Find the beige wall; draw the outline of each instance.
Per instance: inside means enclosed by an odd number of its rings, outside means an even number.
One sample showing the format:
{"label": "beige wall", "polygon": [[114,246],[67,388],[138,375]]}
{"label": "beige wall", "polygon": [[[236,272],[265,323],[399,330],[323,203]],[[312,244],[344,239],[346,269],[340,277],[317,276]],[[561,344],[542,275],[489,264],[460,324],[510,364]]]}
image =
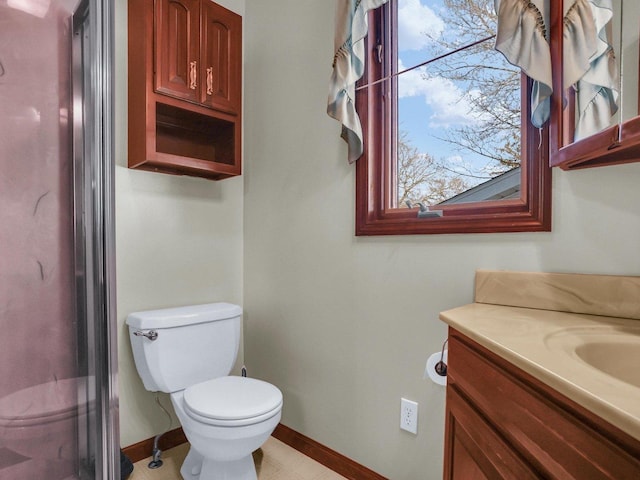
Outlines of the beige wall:
{"label": "beige wall", "polygon": [[[472,301],[474,272],[477,268],[640,275],[640,164],[571,172],[554,171],[553,233],[354,238],[354,168],[346,164],[346,147],[339,137],[340,127],[324,113],[332,58],[334,2],[313,0],[250,0],[246,2],[245,69],[244,278],[245,360],[250,372],[279,386],[285,394],[283,423],[395,480],[441,479],[444,390],[421,377],[427,356],[440,348],[447,330],[437,318],[439,311]],[[399,408],[402,395],[419,402],[418,436],[399,430]]]}
{"label": "beige wall", "polygon": [[[168,427],[168,419],[155,402],[153,394],[145,390],[136,372],[124,322],[128,313],[135,311],[216,301],[225,301],[242,304],[243,179],[239,177],[219,182],[126,169],[127,158],[126,27],[127,23],[126,0],[116,0],[116,194],[117,304],[119,328],[120,416],[122,446],[127,446],[162,432]],[[244,0],[217,1],[240,14],[244,14]],[[161,394],[159,399],[172,412],[168,396]],[[180,425],[174,416],[172,429]],[[240,365],[242,361],[242,350],[239,356]]]}
{"label": "beige wall", "polygon": [[[126,0],[116,0],[117,238],[118,310],[120,354],[121,445],[126,446],[164,431],[168,422],[149,392],[145,391],[136,373],[123,324],[127,314],[136,310],[219,300],[245,305],[245,358],[250,374],[276,383],[285,393],[283,423],[395,480],[437,479],[441,477],[444,390],[421,377],[427,356],[440,347],[447,330],[437,319],[438,311],[472,301],[473,277],[476,268],[544,271],[640,274],[640,256],[636,255],[640,232],[640,164],[567,173],[554,171],[554,232],[537,234],[459,235],[382,238],[354,238],[354,169],[346,164],[346,147],[339,138],[339,126],[324,114],[333,45],[333,2],[309,0],[220,0],[223,5],[245,15],[245,87],[244,176],[219,182],[126,170]],[[418,436],[398,430],[400,396],[420,402]]]}

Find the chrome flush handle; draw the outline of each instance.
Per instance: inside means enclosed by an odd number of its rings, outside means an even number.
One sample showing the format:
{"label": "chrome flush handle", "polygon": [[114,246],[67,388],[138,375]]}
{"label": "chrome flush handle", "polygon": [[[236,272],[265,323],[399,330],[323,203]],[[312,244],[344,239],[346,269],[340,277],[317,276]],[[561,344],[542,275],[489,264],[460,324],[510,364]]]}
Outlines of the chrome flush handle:
{"label": "chrome flush handle", "polygon": [[147,338],[152,341],[154,341],[158,338],[158,334],[157,331],[153,330],[147,331],[149,332],[144,332],[140,330],[137,330],[132,333],[136,336],[142,336]]}

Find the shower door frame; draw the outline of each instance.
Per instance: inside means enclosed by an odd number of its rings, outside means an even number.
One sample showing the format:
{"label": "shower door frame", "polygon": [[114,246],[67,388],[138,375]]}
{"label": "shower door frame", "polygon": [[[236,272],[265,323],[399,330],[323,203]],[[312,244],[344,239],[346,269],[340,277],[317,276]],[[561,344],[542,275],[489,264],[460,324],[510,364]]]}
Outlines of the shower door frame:
{"label": "shower door frame", "polygon": [[81,455],[78,474],[82,480],[114,480],[120,478],[120,452],[119,437],[115,250],[115,193],[113,69],[113,31],[114,6],[112,0],[81,0],[71,19],[72,82],[71,103],[74,186],[74,229],[76,268],[76,315],[84,316],[87,324],[79,333],[78,342],[86,349],[87,357],[79,359],[88,379],[80,386],[78,394],[94,400],[95,407],[85,422],[80,421],[78,432],[78,443]]}

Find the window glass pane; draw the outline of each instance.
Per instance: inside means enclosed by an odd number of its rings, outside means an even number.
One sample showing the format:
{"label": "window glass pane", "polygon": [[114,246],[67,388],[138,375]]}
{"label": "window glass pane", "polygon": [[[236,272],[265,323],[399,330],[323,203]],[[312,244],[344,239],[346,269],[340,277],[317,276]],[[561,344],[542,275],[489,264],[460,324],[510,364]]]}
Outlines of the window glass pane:
{"label": "window glass pane", "polygon": [[430,59],[447,56],[397,77],[397,207],[406,207],[406,202],[433,205],[443,202],[457,203],[520,197],[521,81],[520,70],[508,63],[500,53],[494,50],[496,23],[493,0],[398,0],[397,70],[401,71]]}

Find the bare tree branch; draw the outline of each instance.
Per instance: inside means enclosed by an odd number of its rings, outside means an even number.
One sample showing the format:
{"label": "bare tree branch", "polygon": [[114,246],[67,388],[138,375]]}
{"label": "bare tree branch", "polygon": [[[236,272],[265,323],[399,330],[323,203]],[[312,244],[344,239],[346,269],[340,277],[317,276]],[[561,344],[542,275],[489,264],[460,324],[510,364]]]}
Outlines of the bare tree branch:
{"label": "bare tree branch", "polygon": [[398,143],[398,163],[397,167],[398,203],[403,208],[407,202],[414,203],[422,202],[430,205],[434,205],[468,189],[469,185],[456,174],[452,175],[445,165],[441,162],[436,161],[433,157],[427,154],[420,153],[417,148],[411,145],[407,139],[406,133],[401,133]]}
{"label": "bare tree branch", "polygon": [[[437,62],[431,65],[428,77],[442,77],[450,80],[462,89],[471,106],[474,117],[480,119],[476,125],[450,128],[445,138],[440,138],[464,151],[476,154],[496,163],[491,170],[499,174],[520,164],[520,130],[521,126],[520,111],[520,71],[511,67],[501,54],[495,51],[493,41],[488,41],[476,45],[448,58],[446,62]],[[444,6],[440,13],[450,33],[433,39],[435,45],[430,54],[436,55],[477,39],[496,34],[497,22],[494,10],[494,0],[443,0]]]}

